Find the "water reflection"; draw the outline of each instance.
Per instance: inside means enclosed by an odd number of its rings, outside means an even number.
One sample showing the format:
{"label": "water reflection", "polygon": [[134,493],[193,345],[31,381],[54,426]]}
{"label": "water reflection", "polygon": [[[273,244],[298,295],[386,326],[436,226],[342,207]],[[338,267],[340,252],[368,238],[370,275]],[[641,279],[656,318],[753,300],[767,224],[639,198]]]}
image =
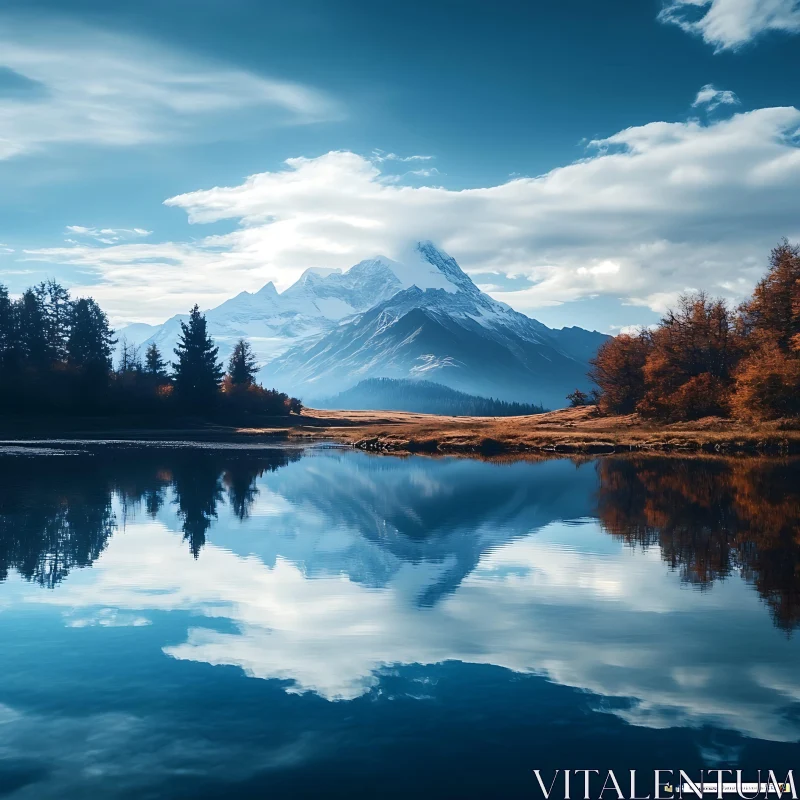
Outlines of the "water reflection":
{"label": "water reflection", "polygon": [[[230,792],[229,782],[317,763],[329,769],[348,753],[360,782],[365,764],[382,776],[396,768],[396,752],[436,753],[435,774],[460,775],[464,753],[479,745],[498,759],[512,749],[522,795],[533,767],[562,766],[574,757],[574,742],[605,768],[614,753],[625,753],[624,768],[698,759],[757,766],[753,742],[768,742],[770,753],[786,753],[800,738],[800,639],[798,635],[798,462],[653,458],[494,463],[456,459],[378,457],[347,451],[96,448],[87,453],[48,457],[0,457],[0,617],[0,720],[21,721],[0,728],[0,792],[7,755],[21,776],[43,740],[55,754],[94,729],[103,730],[102,769],[84,757],[72,778],[76,797],[87,796],[86,774],[122,774],[128,746],[138,753],[128,774],[156,782],[171,769],[200,783],[213,773],[221,796],[249,796],[247,791]],[[484,780],[489,797],[497,772],[477,758],[470,781]],[[150,783],[129,796],[172,796],[163,786]],[[161,743],[145,756],[135,748],[148,741]],[[54,782],[51,796],[71,796]],[[282,796],[302,794],[285,783]],[[115,796],[104,783],[98,796]],[[447,753],[459,755],[446,769]]]}
{"label": "water reflection", "polygon": [[661,558],[687,582],[705,588],[737,571],[754,585],[771,610],[775,624],[788,631],[800,625],[800,471],[796,462],[753,460],[634,458],[604,460],[599,463],[598,515],[606,530],[630,544],[660,548]]}
{"label": "water reflection", "polygon": [[5,580],[11,567],[27,579],[45,587],[54,588],[73,568],[90,566],[102,552],[115,527],[114,517],[111,510],[111,489],[107,475],[97,463],[87,463],[81,471],[64,470],[64,465],[54,458],[42,459],[25,458],[3,463],[0,473],[1,488],[0,493],[0,580]]}
{"label": "water reflection", "polygon": [[207,531],[217,517],[217,510],[226,490],[230,507],[240,520],[246,518],[258,493],[255,481],[264,474],[300,458],[300,452],[273,450],[259,452],[180,449],[133,448],[111,452],[101,448],[90,452],[66,451],[58,455],[0,457],[0,581],[6,579],[10,568],[43,587],[53,588],[75,568],[91,566],[101,553],[120,522],[112,509],[114,499],[118,499],[123,522],[142,508],[151,519],[156,519],[166,502],[174,502],[188,548],[196,559],[204,545]]}
{"label": "water reflection", "polygon": [[[532,464],[492,466],[469,461],[409,462],[329,456],[270,483],[271,491],[295,507],[313,507],[315,514],[358,531],[360,536],[375,544],[396,563],[437,563],[445,568],[416,600],[428,606],[455,590],[476,567],[484,553],[555,520],[597,516],[606,532],[630,545],[655,549],[684,582],[704,589],[736,572],[753,584],[771,610],[775,624],[788,632],[800,624],[800,467],[797,462],[760,459],[607,458],[597,462],[595,471],[563,461],[536,465],[536,482],[527,481]],[[120,522],[111,507],[117,498],[123,523],[141,510],[156,520],[166,504],[173,505],[190,553],[197,559],[223,504],[240,522],[248,519],[260,492],[258,480],[301,458],[295,450],[129,449],[111,453],[101,448],[89,453],[74,453],[56,458],[0,458],[0,581],[13,569],[29,580],[52,589],[75,568],[92,566]],[[359,557],[350,552],[339,567],[372,587],[388,582],[387,564],[354,563]],[[301,554],[312,574],[320,557],[323,571],[332,569],[328,552]]]}

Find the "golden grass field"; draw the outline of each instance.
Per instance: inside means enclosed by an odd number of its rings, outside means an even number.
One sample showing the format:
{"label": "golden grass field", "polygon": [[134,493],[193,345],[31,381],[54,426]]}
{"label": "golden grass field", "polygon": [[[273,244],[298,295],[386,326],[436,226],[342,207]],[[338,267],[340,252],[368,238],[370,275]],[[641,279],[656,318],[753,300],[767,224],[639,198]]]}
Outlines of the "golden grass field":
{"label": "golden grass field", "polygon": [[600,416],[592,405],[521,417],[451,417],[392,411],[332,411],[305,409],[302,415],[259,419],[259,427],[238,427],[205,423],[192,419],[155,422],[148,418],[0,419],[0,441],[109,440],[268,443],[277,439],[300,444],[310,442],[331,442],[379,453],[413,453],[505,456],[639,452],[653,452],[785,455],[800,453],[800,422],[787,420],[755,425],[719,418],[706,418],[694,422],[666,424],[645,420],[637,415]]}
{"label": "golden grass field", "polygon": [[[295,425],[284,430],[290,439],[331,440],[375,452],[480,453],[484,454],[519,453],[593,453],[630,451],[739,452],[800,453],[800,423],[783,421],[754,425],[718,418],[709,418],[687,423],[659,424],[644,420],[637,415],[600,417],[593,406],[560,410],[532,416],[498,418],[448,417],[402,412],[365,411],[327,411],[307,409]],[[267,433],[264,429],[239,429],[241,434]]]}

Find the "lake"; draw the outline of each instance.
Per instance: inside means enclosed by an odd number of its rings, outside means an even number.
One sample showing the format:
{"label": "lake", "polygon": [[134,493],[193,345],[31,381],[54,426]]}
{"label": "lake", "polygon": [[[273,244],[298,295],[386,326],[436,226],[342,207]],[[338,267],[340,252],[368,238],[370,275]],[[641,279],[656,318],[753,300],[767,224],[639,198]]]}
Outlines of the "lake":
{"label": "lake", "polygon": [[86,444],[6,449],[0,455],[0,795],[14,798],[541,797],[533,769],[686,769],[722,767],[785,770],[800,767],[800,465],[795,461],[652,457],[496,462],[452,458],[382,457],[336,448],[292,449],[173,445]]}

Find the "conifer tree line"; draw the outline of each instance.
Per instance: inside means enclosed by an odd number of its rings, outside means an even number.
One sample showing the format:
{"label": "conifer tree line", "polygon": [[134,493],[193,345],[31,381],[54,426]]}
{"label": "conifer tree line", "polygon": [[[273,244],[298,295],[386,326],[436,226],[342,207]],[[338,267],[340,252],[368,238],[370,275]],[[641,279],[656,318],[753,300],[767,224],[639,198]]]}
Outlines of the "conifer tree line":
{"label": "conifer tree line", "polygon": [[646,417],[668,421],[692,420],[707,416],[732,417],[753,422],[800,417],[800,247],[785,240],[771,252],[767,273],[757,284],[751,298],[735,309],[703,292],[681,297],[677,308],[669,311],[654,330],[644,330],[635,335],[620,335],[604,343],[593,362],[590,376],[599,389],[598,405],[601,412],[622,414],[639,413]]}
{"label": "conifer tree line", "polygon": [[236,345],[226,371],[218,359],[219,352],[207,330],[205,317],[195,305],[186,322],[181,322],[181,334],[171,364],[155,343],[150,343],[142,356],[139,348],[121,340],[117,367],[113,365],[113,352],[118,342],[101,307],[91,298],[72,299],[68,291],[53,279],[26,290],[19,298],[12,299],[6,287],[0,284],[0,410],[17,414],[58,413],[192,414],[207,417],[235,418],[256,415],[285,415],[303,410],[300,401],[278,391],[265,389],[256,382],[257,363],[248,341],[240,340]]}

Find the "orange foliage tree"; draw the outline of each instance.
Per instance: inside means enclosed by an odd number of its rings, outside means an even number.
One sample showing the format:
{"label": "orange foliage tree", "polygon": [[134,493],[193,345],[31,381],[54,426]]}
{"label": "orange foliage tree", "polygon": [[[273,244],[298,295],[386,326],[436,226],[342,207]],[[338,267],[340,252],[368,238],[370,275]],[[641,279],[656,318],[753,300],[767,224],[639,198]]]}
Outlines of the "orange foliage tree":
{"label": "orange foliage tree", "polygon": [[651,349],[643,368],[645,392],[637,407],[643,415],[675,420],[691,419],[711,415],[724,415],[728,413],[728,398],[734,370],[741,356],[742,348],[741,336],[737,333],[734,315],[723,300],[711,300],[703,293],[681,297],[677,309],[668,312],[657,329],[651,335]]}
{"label": "orange foliage tree", "polygon": [[751,420],[772,419],[800,414],[800,247],[784,241],[771,252],[769,269],[766,276],[758,283],[750,300],[741,307],[739,324],[749,346],[749,355],[742,361],[736,376],[736,384],[731,400],[732,412],[739,418]]}
{"label": "orange foliage tree", "polygon": [[652,346],[649,333],[645,331],[637,335],[622,334],[604,342],[591,362],[590,378],[600,389],[598,405],[602,413],[612,413],[627,414],[634,412],[645,392],[643,368]]}
{"label": "orange foliage tree", "polygon": [[604,413],[629,413],[637,411],[646,416],[669,421],[688,420],[710,415],[721,416],[733,415],[755,421],[800,415],[800,247],[785,240],[771,252],[768,272],[755,288],[753,296],[734,313],[723,300],[711,299],[704,293],[681,297],[677,309],[669,311],[655,330],[636,337],[622,335],[603,344],[593,362],[590,377],[600,389],[599,408]]}

